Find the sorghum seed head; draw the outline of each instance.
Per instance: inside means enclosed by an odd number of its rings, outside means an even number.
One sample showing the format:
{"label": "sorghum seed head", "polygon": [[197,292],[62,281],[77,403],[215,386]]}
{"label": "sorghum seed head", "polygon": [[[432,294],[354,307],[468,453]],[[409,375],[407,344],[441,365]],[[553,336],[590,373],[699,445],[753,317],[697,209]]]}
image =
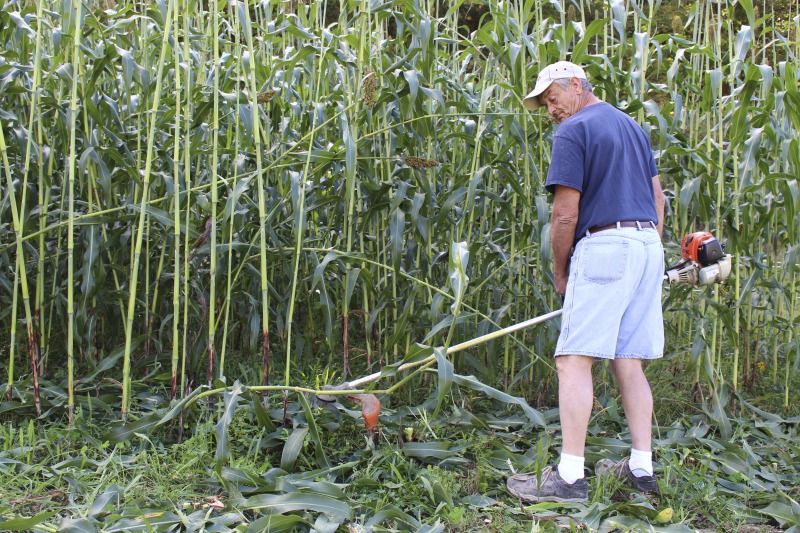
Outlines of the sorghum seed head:
{"label": "sorghum seed head", "polygon": [[269,90],[258,94],[257,99],[257,104],[265,104],[269,103],[276,93],[276,90]]}
{"label": "sorghum seed head", "polygon": [[675,34],[682,34],[683,28],[683,21],[680,15],[676,14],[672,20],[672,32]]}
{"label": "sorghum seed head", "polygon": [[576,21],[578,17],[577,16],[577,12],[574,5],[570,5],[567,12],[567,19],[570,21]]}
{"label": "sorghum seed head", "polygon": [[377,75],[372,71],[366,68],[362,84],[364,101],[366,108],[372,109],[377,101]]}
{"label": "sorghum seed head", "polygon": [[440,166],[440,162],[430,159],[412,156],[404,158],[404,162],[410,167],[416,169],[433,168]]}

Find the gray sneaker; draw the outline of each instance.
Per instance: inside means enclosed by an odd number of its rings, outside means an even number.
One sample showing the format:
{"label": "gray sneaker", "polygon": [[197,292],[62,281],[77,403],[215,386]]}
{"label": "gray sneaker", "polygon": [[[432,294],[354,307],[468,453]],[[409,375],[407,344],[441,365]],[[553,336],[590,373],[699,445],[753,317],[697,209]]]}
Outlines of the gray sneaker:
{"label": "gray sneaker", "polygon": [[507,487],[510,493],[519,499],[532,502],[546,501],[559,502],[574,502],[581,503],[588,500],[588,484],[584,478],[578,479],[572,484],[567,483],[559,474],[556,467],[548,466],[542,470],[538,480],[536,474],[518,474],[511,477],[507,480]]}
{"label": "gray sneaker", "polygon": [[637,491],[658,494],[660,493],[655,475],[649,475],[637,477],[632,472],[629,465],[629,457],[618,462],[608,459],[602,459],[596,463],[595,470],[596,475],[600,477],[609,475],[634,487]]}

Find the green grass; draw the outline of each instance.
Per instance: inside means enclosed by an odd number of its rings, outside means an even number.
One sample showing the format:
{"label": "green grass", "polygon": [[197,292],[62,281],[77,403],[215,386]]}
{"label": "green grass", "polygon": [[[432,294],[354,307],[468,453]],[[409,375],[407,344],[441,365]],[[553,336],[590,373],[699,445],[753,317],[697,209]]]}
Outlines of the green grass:
{"label": "green grass", "polygon": [[[188,438],[178,444],[176,419],[116,443],[105,419],[89,419],[80,408],[73,428],[54,422],[45,425],[21,424],[18,417],[1,425],[4,446],[0,456],[0,517],[41,517],[50,511],[58,512],[33,528],[37,531],[53,531],[68,518],[103,529],[144,527],[141,516],[162,519],[161,531],[181,521],[197,524],[197,531],[244,531],[249,523],[267,518],[264,499],[288,506],[275,512],[301,530],[321,519],[319,502],[337,501],[344,516],[328,515],[335,522],[358,529],[377,519],[377,528],[416,530],[424,524],[447,531],[556,531],[570,524],[596,531],[615,523],[630,531],[648,530],[650,523],[667,531],[759,531],[752,527],[798,526],[800,517],[790,512],[800,496],[798,416],[782,418],[743,404],[739,416],[730,416],[731,437],[723,440],[714,421],[698,407],[683,410],[681,418],[665,418],[674,407],[658,407],[655,450],[662,497],[655,499],[634,494],[616,481],[591,479],[590,501],[585,505],[538,504],[522,506],[505,491],[505,478],[513,471],[529,471],[558,457],[559,439],[556,411],[545,411],[546,426],[537,429],[518,411],[459,388],[438,416],[433,417],[430,403],[414,408],[386,398],[379,431],[371,438],[362,426],[355,403],[344,398],[338,407],[312,402],[307,409],[292,399],[284,426],[280,396],[268,398],[269,417],[260,420],[251,398],[239,395],[233,416],[225,419],[227,461],[217,462],[220,446],[213,409],[190,409],[184,424]],[[587,448],[587,467],[601,457],[619,457],[628,452],[620,403],[613,391],[600,385]],[[301,442],[295,442],[296,460],[282,470],[293,433],[305,432]],[[290,511],[292,501],[307,510]],[[310,431],[309,413],[317,433]]]}
{"label": "green grass", "polygon": [[[55,531],[208,530],[347,530],[556,531],[564,528],[632,531],[739,530],[798,527],[799,253],[800,14],[796,1],[774,12],[747,0],[708,2],[466,2],[457,6],[431,0],[276,2],[9,0],[0,10],[0,309],[1,402],[0,529]],[[560,304],[551,282],[548,196],[542,185],[549,164],[552,123],[519,105],[542,65],[565,57],[585,64],[599,95],[629,113],[649,132],[669,202],[664,226],[668,263],[677,260],[679,238],[698,229],[714,231],[736,258],[729,284],[697,290],[679,286],[665,289],[666,357],[648,367],[656,398],[656,444],[664,494],[659,502],[630,499],[624,488],[595,481],[588,506],[518,506],[503,489],[506,475],[551,461],[559,448],[552,353],[558,330],[553,321],[436,361],[427,373],[384,377],[382,426],[374,440],[365,433],[354,404],[340,396],[341,408],[300,400],[298,387],[312,391],[487,334],[550,311]],[[588,458],[626,453],[620,401],[607,373],[599,366]],[[482,18],[464,27],[458,13],[468,8]]]}

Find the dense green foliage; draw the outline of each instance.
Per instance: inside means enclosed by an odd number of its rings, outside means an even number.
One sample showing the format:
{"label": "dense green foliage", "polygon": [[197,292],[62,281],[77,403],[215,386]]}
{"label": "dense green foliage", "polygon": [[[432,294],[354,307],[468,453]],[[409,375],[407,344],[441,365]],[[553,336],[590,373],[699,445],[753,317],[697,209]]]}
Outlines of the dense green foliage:
{"label": "dense green foliage", "polygon": [[[379,438],[374,442],[351,420],[357,413],[325,405],[289,403],[288,414],[298,427],[276,427],[283,410],[276,409],[263,418],[252,399],[241,398],[237,414],[225,423],[230,460],[215,473],[212,465],[218,446],[213,412],[191,425],[192,435],[180,444],[166,445],[168,433],[140,434],[123,444],[108,445],[106,428],[80,418],[73,428],[0,425],[3,446],[0,450],[0,517],[29,516],[25,530],[58,531],[232,531],[282,531],[370,531],[418,531],[555,532],[573,528],[591,531],[621,531],[774,533],[800,525],[798,511],[797,430],[800,419],[786,420],[746,407],[740,418],[731,420],[733,437],[720,441],[704,413],[688,415],[655,430],[662,495],[659,499],[645,498],[614,481],[591,479],[590,501],[584,506],[544,503],[523,507],[506,493],[504,479],[510,469],[527,472],[557,456],[557,411],[548,412],[546,429],[535,429],[520,414],[485,404],[485,400],[456,394],[445,418],[429,418],[423,410],[391,402]],[[601,406],[593,415],[586,454],[590,464],[602,457],[620,457],[628,452],[621,404],[611,394],[599,394]],[[0,530],[10,526],[0,518]]]}
{"label": "dense green foliage", "polygon": [[[548,198],[544,188],[553,125],[541,114],[524,113],[521,102],[541,66],[563,57],[585,64],[598,95],[634,116],[650,134],[669,201],[665,235],[670,263],[682,234],[701,229],[713,230],[735,257],[734,275],[729,284],[701,290],[666,288],[667,357],[647,369],[662,397],[694,400],[686,405],[665,401],[658,414],[688,430],[690,416],[702,417],[717,437],[743,439],[741,413],[763,408],[789,418],[775,422],[787,447],[797,435],[800,214],[800,55],[798,5],[772,11],[749,0],[681,3],[678,21],[673,2],[498,2],[453,4],[414,1],[266,2],[64,0],[49,3],[10,1],[0,10],[0,188],[0,350],[5,396],[0,413],[13,419],[4,453],[15,448],[19,423],[35,416],[81,426],[58,442],[45,461],[61,461],[75,438],[97,439],[85,458],[112,463],[103,443],[161,431],[151,449],[146,439],[110,448],[144,461],[178,452],[158,448],[182,437],[201,440],[218,419],[214,458],[196,456],[231,498],[248,491],[222,482],[234,458],[225,445],[238,403],[276,436],[247,451],[249,476],[267,464],[358,487],[360,473],[317,472],[348,457],[325,457],[323,438],[303,395],[397,362],[432,357],[433,377],[418,369],[404,382],[387,368],[382,399],[393,403],[385,418],[428,400],[415,414],[440,429],[458,405],[452,395],[493,400],[528,416],[512,424],[537,439],[548,434],[555,379],[550,354],[558,331],[556,321],[444,358],[447,347],[558,308],[550,267]],[[305,444],[315,449],[305,465],[260,455]],[[110,433],[96,431],[92,417],[133,422]],[[797,461],[797,448],[764,451],[770,462]],[[511,468],[531,466],[516,456],[489,476],[493,485]],[[100,480],[80,505],[89,505],[108,488]],[[389,436],[367,449],[391,458]],[[25,476],[33,470],[1,463],[3,475]],[[483,440],[493,424],[465,421]],[[275,476],[252,492],[282,491]],[[797,467],[778,482],[797,487]],[[598,398],[611,381],[598,369]],[[465,9],[479,17],[474,27],[462,23]],[[455,455],[479,462],[478,452],[459,449]],[[733,480],[761,494],[751,477]],[[284,397],[292,424],[282,429]],[[369,450],[352,459],[366,469]],[[428,508],[420,519],[443,518]],[[683,445],[663,445],[678,456]],[[743,456],[751,466],[761,452]]]}

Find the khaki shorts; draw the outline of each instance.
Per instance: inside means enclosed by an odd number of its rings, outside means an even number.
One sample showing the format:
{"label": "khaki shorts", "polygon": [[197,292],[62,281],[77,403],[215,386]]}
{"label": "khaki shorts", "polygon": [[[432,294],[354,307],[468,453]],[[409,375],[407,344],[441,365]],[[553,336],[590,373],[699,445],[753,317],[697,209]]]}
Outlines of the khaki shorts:
{"label": "khaki shorts", "polygon": [[621,228],[602,231],[583,237],[577,244],[571,260],[569,277],[563,307],[560,335],[554,355],[581,355],[607,359],[622,358],[655,359],[663,356],[664,335],[661,296],[664,268],[663,248],[657,231],[651,228]]}

